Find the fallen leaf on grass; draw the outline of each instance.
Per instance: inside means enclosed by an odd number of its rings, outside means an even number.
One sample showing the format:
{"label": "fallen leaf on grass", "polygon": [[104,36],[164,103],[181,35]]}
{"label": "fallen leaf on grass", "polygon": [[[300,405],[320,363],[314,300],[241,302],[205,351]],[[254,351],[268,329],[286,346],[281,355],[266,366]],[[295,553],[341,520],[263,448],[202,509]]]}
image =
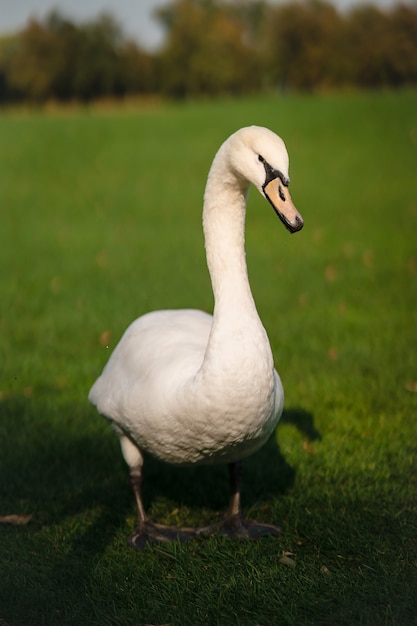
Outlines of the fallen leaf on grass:
{"label": "fallen leaf on grass", "polygon": [[407,381],[405,385],[406,390],[410,391],[411,392],[417,393],[417,381]]}
{"label": "fallen leaf on grass", "polygon": [[279,560],[280,563],[289,567],[294,568],[296,567],[295,554],[292,553],[287,551],[284,551],[281,556]]}
{"label": "fallen leaf on grass", "polygon": [[323,565],[320,570],[321,573],[330,576],[331,574],[330,570],[325,566]]}
{"label": "fallen leaf on grass", "polygon": [[24,515],[19,515],[11,514],[13,515],[0,516],[0,523],[5,523],[15,525],[25,525],[29,523],[32,518],[32,514]]}
{"label": "fallen leaf on grass", "polygon": [[372,268],[374,263],[374,255],[373,250],[367,250],[363,253],[362,258],[364,266],[368,268]]}
{"label": "fallen leaf on grass", "polygon": [[332,282],[336,281],[337,277],[337,271],[335,267],[331,265],[330,265],[326,267],[325,272],[325,277],[328,282]]}
{"label": "fallen leaf on grass", "polygon": [[333,346],[329,348],[327,354],[329,359],[333,361],[336,361],[338,358],[338,351],[336,347]]}
{"label": "fallen leaf on grass", "polygon": [[413,274],[416,274],[417,272],[417,258],[413,257],[412,257],[408,260],[407,265],[408,271]]}
{"label": "fallen leaf on grass", "polygon": [[111,341],[111,332],[110,330],[106,330],[102,332],[99,339],[101,345],[106,346],[104,347],[108,348]]}
{"label": "fallen leaf on grass", "polygon": [[302,447],[305,452],[309,454],[314,454],[315,452],[314,448],[313,447],[306,439],[305,441],[303,441]]}

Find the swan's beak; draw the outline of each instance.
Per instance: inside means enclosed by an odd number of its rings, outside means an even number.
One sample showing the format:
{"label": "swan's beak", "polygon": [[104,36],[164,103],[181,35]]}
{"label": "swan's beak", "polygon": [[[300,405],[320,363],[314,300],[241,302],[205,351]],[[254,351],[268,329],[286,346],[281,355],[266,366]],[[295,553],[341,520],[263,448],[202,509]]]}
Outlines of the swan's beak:
{"label": "swan's beak", "polygon": [[268,182],[263,188],[265,196],[272,206],[280,219],[288,230],[292,233],[301,230],[304,224],[302,216],[299,213],[293,203],[287,186],[284,185],[279,177],[277,177]]}

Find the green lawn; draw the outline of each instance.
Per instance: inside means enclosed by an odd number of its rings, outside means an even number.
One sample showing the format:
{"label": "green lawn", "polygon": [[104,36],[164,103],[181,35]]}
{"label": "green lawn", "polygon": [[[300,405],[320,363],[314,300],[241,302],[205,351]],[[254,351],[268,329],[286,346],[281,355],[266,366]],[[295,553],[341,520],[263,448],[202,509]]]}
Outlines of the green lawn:
{"label": "green lawn", "polygon": [[[108,111],[76,110],[53,113],[1,112],[0,125],[0,515],[33,515],[28,525],[0,524],[0,622],[13,626],[259,625],[417,625],[417,92],[410,92],[277,97]],[[247,256],[252,287],[286,391],[286,409],[273,439],[244,465],[243,507],[250,515],[283,525],[283,536],[238,544],[221,538],[150,548],[139,554],[127,547],[126,539],[134,525],[135,513],[126,467],[111,429],[87,402],[87,393],[124,329],[134,318],[151,309],[179,307],[212,308],[212,295],[205,263],[201,225],[202,195],[210,162],[221,141],[240,126],[255,123],[270,127],[285,139],[290,155],[292,196],[306,223],[303,231],[290,237],[270,208],[252,189],[247,218]],[[225,468],[177,469],[146,459],[144,497],[151,516],[161,522],[203,524],[227,506],[227,484]]]}

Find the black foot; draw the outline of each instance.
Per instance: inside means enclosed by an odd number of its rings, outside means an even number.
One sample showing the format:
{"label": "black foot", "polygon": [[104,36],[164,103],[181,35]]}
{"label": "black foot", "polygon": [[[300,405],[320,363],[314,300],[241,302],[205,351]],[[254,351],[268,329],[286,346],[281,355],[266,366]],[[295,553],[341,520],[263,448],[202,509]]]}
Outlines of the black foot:
{"label": "black foot", "polygon": [[192,539],[213,535],[218,535],[237,540],[256,539],[267,536],[275,536],[281,534],[282,530],[280,527],[270,524],[259,523],[252,520],[245,520],[237,516],[225,518],[219,522],[208,526],[195,528],[168,526],[147,522],[140,527],[137,527],[128,540],[129,545],[135,549],[141,551],[148,545],[157,545],[174,541],[186,542]]}
{"label": "black foot", "polygon": [[259,523],[255,521],[242,519],[239,515],[225,518],[219,523],[197,529],[197,536],[204,536],[214,534],[240,540],[249,539],[257,539],[266,536],[275,536],[282,533],[282,529],[276,525]]}
{"label": "black foot", "polygon": [[149,544],[156,545],[173,541],[179,541],[184,542],[189,540],[198,536],[196,529],[185,527],[166,526],[152,523],[148,521],[144,523],[141,527],[137,527],[128,540],[129,545],[137,550],[142,550]]}

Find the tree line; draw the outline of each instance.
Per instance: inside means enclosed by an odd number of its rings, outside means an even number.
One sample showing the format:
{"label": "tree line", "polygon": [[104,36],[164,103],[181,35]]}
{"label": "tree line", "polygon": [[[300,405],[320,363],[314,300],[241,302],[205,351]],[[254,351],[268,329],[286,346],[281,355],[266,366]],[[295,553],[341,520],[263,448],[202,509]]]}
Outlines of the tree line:
{"label": "tree line", "polygon": [[55,10],[42,21],[33,19],[17,34],[0,38],[0,101],[4,103],[23,101],[40,103],[53,99],[61,101],[87,101],[106,96],[121,97],[131,94],[156,94],[176,98],[248,93],[271,89],[311,91],[326,88],[356,87],[363,88],[397,87],[417,84],[417,5],[397,5],[387,11],[371,5],[358,6],[345,15],[325,0],[302,0],[273,5],[264,0],[229,1],[215,0],[175,0],[156,12],[156,18],[165,30],[164,45],[153,54],[127,38],[113,16],[104,14],[89,23],[77,24]]}

